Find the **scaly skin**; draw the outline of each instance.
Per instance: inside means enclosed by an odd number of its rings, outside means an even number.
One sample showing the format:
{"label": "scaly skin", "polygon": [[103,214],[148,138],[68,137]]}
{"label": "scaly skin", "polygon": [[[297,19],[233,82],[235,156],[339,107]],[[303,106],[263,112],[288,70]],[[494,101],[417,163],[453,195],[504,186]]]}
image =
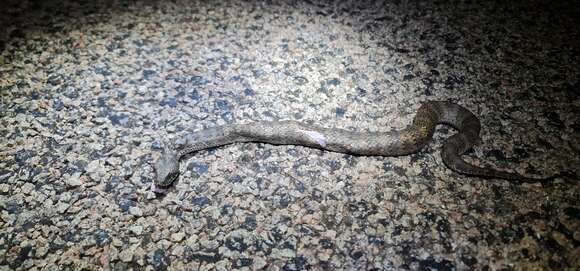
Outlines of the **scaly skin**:
{"label": "scaly skin", "polygon": [[173,148],[166,149],[156,165],[157,176],[153,188],[157,192],[161,192],[163,188],[168,187],[179,175],[179,160],[187,154],[201,150],[241,142],[261,142],[279,145],[299,145],[336,152],[351,154],[371,156],[398,156],[411,154],[416,152],[426,145],[432,137],[437,124],[448,124],[460,132],[452,136],[443,143],[442,159],[446,166],[459,173],[472,176],[523,181],[544,181],[552,178],[539,179],[529,178],[516,173],[512,173],[491,168],[478,167],[470,164],[463,160],[460,156],[479,141],[480,123],[476,116],[465,108],[454,103],[441,101],[429,101],[423,103],[417,112],[412,124],[403,130],[398,131],[363,133],[357,133],[341,129],[332,129],[291,121],[269,122],[262,122],[215,127],[193,133],[183,138],[179,139]]}

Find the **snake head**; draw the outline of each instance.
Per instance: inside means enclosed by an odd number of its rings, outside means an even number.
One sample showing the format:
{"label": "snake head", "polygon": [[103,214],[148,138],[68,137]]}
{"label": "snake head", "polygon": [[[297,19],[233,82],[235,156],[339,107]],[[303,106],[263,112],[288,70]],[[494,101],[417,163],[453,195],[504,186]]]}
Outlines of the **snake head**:
{"label": "snake head", "polygon": [[165,150],[160,158],[155,165],[156,178],[154,182],[156,187],[161,188],[168,187],[172,182],[176,180],[179,175],[179,160],[177,156],[173,151]]}

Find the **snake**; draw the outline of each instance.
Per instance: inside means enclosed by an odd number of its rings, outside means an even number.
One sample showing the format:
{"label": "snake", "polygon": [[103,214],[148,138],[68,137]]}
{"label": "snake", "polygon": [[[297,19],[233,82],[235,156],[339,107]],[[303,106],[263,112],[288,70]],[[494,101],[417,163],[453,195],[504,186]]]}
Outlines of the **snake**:
{"label": "snake", "polygon": [[175,140],[173,146],[165,147],[161,156],[155,164],[155,171],[156,175],[151,188],[153,192],[162,193],[179,177],[179,161],[187,155],[203,150],[236,143],[249,142],[258,142],[276,145],[297,145],[320,149],[328,151],[363,156],[402,156],[416,153],[428,144],[433,136],[437,125],[441,124],[448,125],[459,131],[445,140],[442,147],[441,156],[443,163],[452,171],[469,176],[491,179],[517,180],[522,182],[547,180],[554,177],[542,178],[533,178],[524,176],[516,172],[511,172],[488,167],[481,167],[466,162],[461,156],[482,140],[479,136],[481,128],[480,121],[472,112],[456,103],[447,101],[423,101],[418,109],[411,124],[404,129],[381,132],[357,132],[336,128],[328,128],[289,120],[283,121],[264,121],[245,124],[233,124],[213,127],[190,133]]}

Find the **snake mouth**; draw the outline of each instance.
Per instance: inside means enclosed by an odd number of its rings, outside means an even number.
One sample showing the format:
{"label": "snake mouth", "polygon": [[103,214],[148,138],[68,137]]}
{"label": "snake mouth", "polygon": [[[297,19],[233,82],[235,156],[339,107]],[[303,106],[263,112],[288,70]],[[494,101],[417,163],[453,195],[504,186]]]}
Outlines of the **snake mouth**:
{"label": "snake mouth", "polygon": [[157,188],[162,189],[167,189],[171,184],[177,180],[179,176],[179,172],[177,168],[171,168],[173,169],[165,170],[160,170],[158,169],[156,173],[157,174],[156,178],[153,182],[153,183]]}
{"label": "snake mouth", "polygon": [[167,189],[165,188],[160,187],[155,184],[155,182],[152,182],[150,190],[156,194],[163,194],[167,193]]}
{"label": "snake mouth", "polygon": [[168,173],[165,177],[157,178],[159,179],[153,181],[151,185],[151,190],[155,193],[165,194],[167,191],[169,186],[177,179],[179,175],[179,171],[175,171]]}

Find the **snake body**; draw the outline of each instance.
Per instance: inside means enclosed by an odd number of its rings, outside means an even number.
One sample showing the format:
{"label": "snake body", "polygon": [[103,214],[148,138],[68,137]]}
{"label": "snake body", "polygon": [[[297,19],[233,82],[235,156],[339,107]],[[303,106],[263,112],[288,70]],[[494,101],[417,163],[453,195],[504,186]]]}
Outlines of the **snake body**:
{"label": "snake body", "polygon": [[279,145],[299,145],[342,153],[369,156],[400,156],[415,153],[425,146],[432,138],[437,124],[448,124],[459,131],[444,142],[441,156],[445,165],[452,170],[462,174],[479,177],[512,180],[541,180],[528,178],[516,173],[507,172],[487,167],[479,167],[468,163],[462,159],[461,155],[478,142],[481,125],[477,117],[467,109],[457,104],[443,101],[428,101],[422,103],[415,116],[411,125],[402,130],[396,131],[359,133],[341,129],[320,127],[294,121],[260,122],[215,127],[195,132],[177,140],[173,147],[166,148],[154,167],[157,175],[153,187],[162,188],[168,187],[179,176],[179,162],[185,155],[198,151],[239,142],[261,142]]}

